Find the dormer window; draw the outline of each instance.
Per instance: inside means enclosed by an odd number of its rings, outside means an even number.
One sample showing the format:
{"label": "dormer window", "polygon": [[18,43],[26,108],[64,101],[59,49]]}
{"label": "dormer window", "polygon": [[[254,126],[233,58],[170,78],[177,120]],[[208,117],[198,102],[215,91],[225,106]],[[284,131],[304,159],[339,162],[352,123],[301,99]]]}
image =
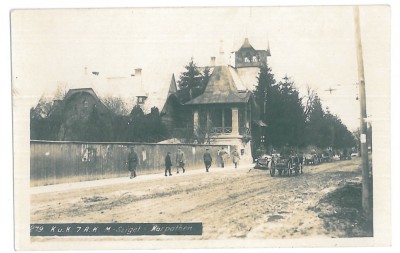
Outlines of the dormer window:
{"label": "dormer window", "polygon": [[247,57],[245,57],[244,60],[246,63],[250,63],[250,59]]}
{"label": "dormer window", "polygon": [[83,104],[86,109],[89,105],[88,101],[86,100],[84,100]]}
{"label": "dormer window", "polygon": [[140,104],[144,104],[145,101],[147,97],[145,96],[138,96],[137,99],[137,103]]}
{"label": "dormer window", "polygon": [[255,56],[252,57],[252,62],[258,62],[257,57]]}

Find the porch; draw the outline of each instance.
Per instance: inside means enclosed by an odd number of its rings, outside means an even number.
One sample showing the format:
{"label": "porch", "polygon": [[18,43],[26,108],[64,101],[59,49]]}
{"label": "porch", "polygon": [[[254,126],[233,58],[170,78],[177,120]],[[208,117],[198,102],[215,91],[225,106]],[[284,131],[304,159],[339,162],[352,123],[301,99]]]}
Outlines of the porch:
{"label": "porch", "polygon": [[199,107],[193,109],[193,118],[194,134],[198,136],[201,135],[205,135],[209,137],[228,136],[240,137],[241,136],[250,135],[251,123],[251,112],[250,107],[245,104],[236,106],[224,105],[207,105]]}

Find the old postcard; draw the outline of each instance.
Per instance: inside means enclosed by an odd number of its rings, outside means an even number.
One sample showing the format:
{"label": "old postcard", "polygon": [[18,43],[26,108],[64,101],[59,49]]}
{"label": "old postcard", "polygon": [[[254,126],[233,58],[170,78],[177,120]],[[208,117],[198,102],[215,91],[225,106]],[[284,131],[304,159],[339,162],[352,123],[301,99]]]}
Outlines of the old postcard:
{"label": "old postcard", "polygon": [[33,250],[220,248],[371,246],[391,245],[390,178],[390,43],[391,34],[390,6],[370,5],[366,6],[219,7],[64,9],[17,9],[10,11],[11,27],[14,163],[15,236],[16,250]]}

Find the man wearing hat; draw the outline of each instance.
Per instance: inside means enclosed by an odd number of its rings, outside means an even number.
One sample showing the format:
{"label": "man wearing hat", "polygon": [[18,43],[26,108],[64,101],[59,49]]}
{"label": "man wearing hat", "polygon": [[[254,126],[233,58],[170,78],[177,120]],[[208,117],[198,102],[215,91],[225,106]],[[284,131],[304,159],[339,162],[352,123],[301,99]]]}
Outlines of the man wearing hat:
{"label": "man wearing hat", "polygon": [[130,152],[128,156],[128,168],[131,173],[130,178],[131,179],[135,177],[136,177],[136,171],[138,160],[139,160],[138,157],[137,153],[135,152],[133,147],[130,147]]}
{"label": "man wearing hat", "polygon": [[178,175],[179,171],[179,167],[180,169],[181,167],[184,174],[185,172],[184,164],[185,166],[184,158],[185,160],[184,156],[184,152],[180,149],[182,148],[178,148],[178,151],[176,155],[177,172]]}
{"label": "man wearing hat", "polygon": [[167,152],[167,154],[165,158],[165,176],[167,176],[167,171],[169,174],[169,176],[172,176],[171,171],[172,162],[171,161],[170,152]]}
{"label": "man wearing hat", "polygon": [[240,159],[240,156],[236,148],[232,154],[233,156],[233,162],[236,169],[238,164],[238,163]]}
{"label": "man wearing hat", "polygon": [[222,148],[219,152],[219,157],[222,169],[223,168],[224,168],[225,163],[226,159],[226,158],[228,154],[224,147],[222,147]]}
{"label": "man wearing hat", "polygon": [[212,158],[208,148],[206,148],[206,150],[203,156],[204,164],[205,164],[206,172],[209,172],[209,168],[210,168],[212,162]]}

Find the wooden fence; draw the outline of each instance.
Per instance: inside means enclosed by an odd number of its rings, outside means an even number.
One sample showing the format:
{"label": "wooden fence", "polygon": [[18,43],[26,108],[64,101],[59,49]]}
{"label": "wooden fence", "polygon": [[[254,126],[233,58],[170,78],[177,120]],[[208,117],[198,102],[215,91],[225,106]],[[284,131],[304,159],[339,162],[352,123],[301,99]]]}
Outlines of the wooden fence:
{"label": "wooden fence", "polygon": [[[30,146],[31,150],[30,161],[30,176],[31,186],[38,186],[73,182],[94,180],[117,177],[128,176],[129,172],[126,163],[129,151],[129,147],[133,147],[139,158],[139,162],[137,170],[138,175],[154,173],[161,173],[165,170],[164,161],[166,153],[171,151],[171,159],[175,167],[175,155],[179,146],[185,154],[185,168],[189,169],[194,168],[204,168],[203,155],[207,146],[213,158],[213,167],[217,165],[217,152],[223,146],[209,145],[175,144],[154,144],[132,143],[104,143],[70,142],[31,141]],[[224,145],[225,149],[232,150],[233,147]],[[228,164],[233,162],[229,159]]]}

